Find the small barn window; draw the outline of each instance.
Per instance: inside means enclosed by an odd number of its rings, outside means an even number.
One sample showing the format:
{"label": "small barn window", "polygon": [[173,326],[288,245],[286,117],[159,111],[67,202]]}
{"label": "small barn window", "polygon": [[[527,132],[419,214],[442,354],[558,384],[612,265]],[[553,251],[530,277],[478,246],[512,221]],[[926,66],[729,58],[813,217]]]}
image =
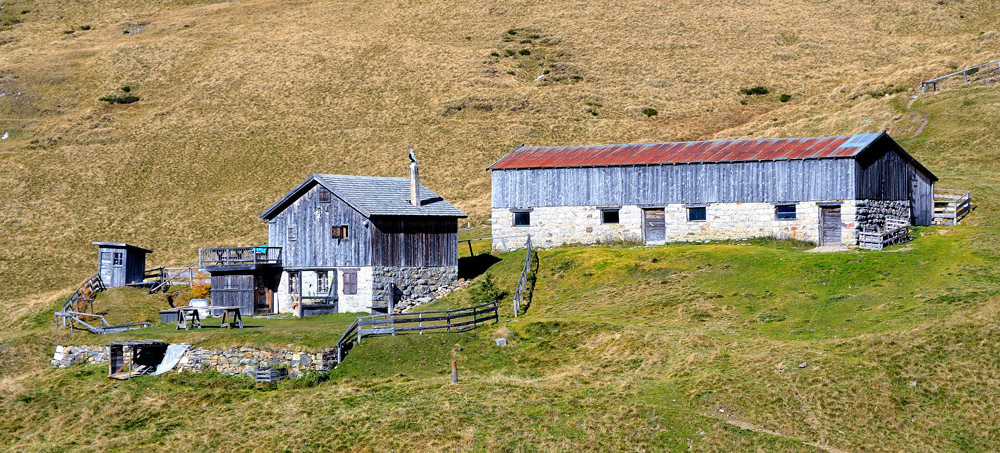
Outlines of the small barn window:
{"label": "small barn window", "polygon": [[320,203],[330,203],[331,201],[331,192],[325,189],[320,189],[318,198]]}
{"label": "small barn window", "polygon": [[357,271],[344,271],[343,274],[343,294],[348,295],[353,295],[357,294]]}
{"label": "small barn window", "polygon": [[775,215],[776,219],[781,220],[792,220],[796,219],[796,205],[775,205]]}
{"label": "small barn window", "polygon": [[691,222],[700,221],[706,221],[707,218],[706,207],[702,206],[697,207],[687,207],[687,220]]}
{"label": "small barn window", "polygon": [[322,271],[317,273],[317,289],[319,294],[322,295],[328,292],[330,288],[329,287],[329,279],[327,271]]}
{"label": "small barn window", "polygon": [[332,227],[332,239],[344,239],[348,238],[348,226],[344,225],[336,225]]}
{"label": "small barn window", "polygon": [[512,213],[514,214],[513,222],[514,226],[530,226],[531,221],[530,218],[530,211],[521,211]]}
{"label": "small barn window", "polygon": [[601,209],[601,224],[618,224],[620,221],[620,209]]}
{"label": "small barn window", "polygon": [[123,265],[123,253],[121,252],[114,252],[113,255],[113,266],[118,267],[122,267]]}
{"label": "small barn window", "polygon": [[288,228],[287,235],[287,240],[290,241],[296,241],[297,239],[297,228],[296,224],[290,224]]}

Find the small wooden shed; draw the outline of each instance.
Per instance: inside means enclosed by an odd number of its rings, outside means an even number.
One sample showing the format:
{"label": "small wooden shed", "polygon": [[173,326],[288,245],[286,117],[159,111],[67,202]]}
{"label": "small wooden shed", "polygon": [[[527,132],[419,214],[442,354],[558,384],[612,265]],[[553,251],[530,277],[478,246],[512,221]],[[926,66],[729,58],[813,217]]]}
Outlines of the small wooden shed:
{"label": "small wooden shed", "polygon": [[152,253],[151,250],[124,243],[102,242],[91,242],[98,247],[98,272],[103,282],[105,287],[118,287],[140,282],[144,280],[146,254]]}

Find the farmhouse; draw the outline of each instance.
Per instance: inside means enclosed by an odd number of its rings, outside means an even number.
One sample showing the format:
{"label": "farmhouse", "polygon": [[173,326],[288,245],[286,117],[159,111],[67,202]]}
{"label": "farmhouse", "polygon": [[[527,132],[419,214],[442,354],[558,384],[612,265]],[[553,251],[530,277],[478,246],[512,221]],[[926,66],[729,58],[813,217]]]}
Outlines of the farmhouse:
{"label": "farmhouse", "polygon": [[209,249],[200,250],[201,266],[212,274],[212,305],[239,305],[243,314],[292,312],[301,315],[350,312],[387,312],[402,300],[430,300],[435,290],[452,284],[457,278],[457,219],[467,217],[464,213],[419,183],[416,159],[411,163],[411,178],[398,178],[313,174],[262,213],[259,217],[268,222],[268,246]]}
{"label": "farmhouse", "polygon": [[537,246],[622,241],[658,244],[675,241],[694,241],[767,237],[790,238],[826,245],[854,245],[861,230],[884,228],[887,218],[916,225],[930,225],[934,214],[934,184],[938,179],[884,132],[819,138],[735,140],[693,142],[553,147],[519,147],[489,167],[492,179],[492,236],[505,239],[505,246],[518,245],[529,234]]}

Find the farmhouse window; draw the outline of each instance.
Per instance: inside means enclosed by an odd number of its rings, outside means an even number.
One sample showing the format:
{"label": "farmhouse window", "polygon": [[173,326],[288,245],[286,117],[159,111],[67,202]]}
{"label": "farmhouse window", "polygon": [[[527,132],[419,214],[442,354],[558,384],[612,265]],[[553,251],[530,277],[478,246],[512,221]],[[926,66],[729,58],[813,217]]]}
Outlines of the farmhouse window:
{"label": "farmhouse window", "polygon": [[775,215],[776,219],[781,220],[792,220],[796,219],[796,205],[775,205]]}
{"label": "farmhouse window", "polygon": [[605,208],[601,210],[601,224],[618,224],[620,221],[620,209],[611,209]]}
{"label": "farmhouse window", "polygon": [[287,240],[290,241],[296,241],[297,237],[297,228],[296,224],[290,224],[288,228],[287,235]]}
{"label": "farmhouse window", "polygon": [[317,290],[319,295],[323,295],[329,291],[329,282],[328,273],[325,271],[321,271],[317,273]]}
{"label": "farmhouse window", "polygon": [[114,252],[113,257],[113,266],[118,267],[124,266],[123,265],[123,253],[121,252]]}
{"label": "farmhouse window", "polygon": [[320,203],[330,203],[331,201],[331,192],[325,189],[320,189],[318,198]]}
{"label": "farmhouse window", "polygon": [[353,295],[357,294],[357,271],[346,271],[342,273],[343,281],[343,293],[346,295]]}
{"label": "farmhouse window", "polygon": [[332,239],[346,239],[348,236],[348,226],[344,225],[336,225],[332,227]]}
{"label": "farmhouse window", "polygon": [[530,218],[530,211],[520,211],[518,212],[514,212],[514,216],[513,220],[514,226],[530,226],[531,221]]}
{"label": "farmhouse window", "polygon": [[691,222],[702,221],[706,221],[707,217],[706,208],[707,207],[702,206],[698,207],[687,207],[687,220]]}

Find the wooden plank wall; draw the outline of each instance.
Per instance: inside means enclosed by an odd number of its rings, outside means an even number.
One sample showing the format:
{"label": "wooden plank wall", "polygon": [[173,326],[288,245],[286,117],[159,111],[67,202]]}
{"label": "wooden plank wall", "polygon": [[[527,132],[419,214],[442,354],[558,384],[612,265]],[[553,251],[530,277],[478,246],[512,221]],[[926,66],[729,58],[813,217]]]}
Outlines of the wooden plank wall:
{"label": "wooden plank wall", "polygon": [[251,274],[213,274],[211,277],[211,305],[216,306],[239,306],[241,315],[254,315],[254,276]]}
{"label": "wooden plank wall", "polygon": [[[282,247],[282,266],[286,268],[304,267],[363,266],[371,266],[371,229],[365,226],[366,218],[338,197],[332,195],[330,203],[320,203],[318,192],[327,190],[315,183],[312,188],[278,215],[269,224],[269,246]],[[348,239],[332,239],[331,227],[335,225],[348,225]],[[295,224],[296,240],[288,240],[289,225]]]}
{"label": "wooden plank wall", "polygon": [[145,268],[145,253],[134,249],[122,249],[126,252],[124,256],[125,260],[124,279],[124,283],[127,284],[135,282],[140,282],[144,280]]}
{"label": "wooden plank wall", "polygon": [[812,160],[640,166],[543,169],[499,170],[492,171],[492,207],[586,206],[638,204],[658,205],[678,203],[745,202],[772,202],[855,199],[855,162],[849,159]]}
{"label": "wooden plank wall", "polygon": [[871,149],[862,155],[855,161],[857,176],[856,190],[858,199],[885,200],[908,200],[911,205],[911,222],[915,225],[930,225],[933,214],[933,183],[928,175],[921,171],[904,158],[897,146],[889,141],[880,141],[872,145]]}
{"label": "wooden plank wall", "polygon": [[381,266],[458,266],[457,239],[457,222],[455,218],[419,217],[374,217],[373,222],[373,255],[374,265]]}

